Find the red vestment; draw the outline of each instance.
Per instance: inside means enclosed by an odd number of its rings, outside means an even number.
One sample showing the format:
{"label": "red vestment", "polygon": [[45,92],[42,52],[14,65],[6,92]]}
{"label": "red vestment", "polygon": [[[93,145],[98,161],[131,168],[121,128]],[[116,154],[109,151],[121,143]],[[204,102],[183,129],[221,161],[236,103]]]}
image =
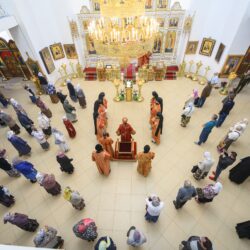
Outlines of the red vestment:
{"label": "red vestment", "polygon": [[63,122],[67,130],[70,137],[70,138],[74,138],[76,135],[76,131],[73,125],[70,120],[66,119],[68,120],[63,120]]}
{"label": "red vestment", "polygon": [[127,124],[120,124],[120,125],[116,132],[117,132],[118,135],[121,135],[121,142],[130,142],[132,138],[131,134],[134,134],[135,132],[130,124],[126,123]]}

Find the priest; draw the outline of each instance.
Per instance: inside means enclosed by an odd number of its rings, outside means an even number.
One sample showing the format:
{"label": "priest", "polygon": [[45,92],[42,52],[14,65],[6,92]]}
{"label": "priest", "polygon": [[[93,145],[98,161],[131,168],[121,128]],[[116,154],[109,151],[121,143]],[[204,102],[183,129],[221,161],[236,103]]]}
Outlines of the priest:
{"label": "priest", "polygon": [[120,124],[116,132],[117,135],[120,136],[121,136],[121,142],[130,142],[132,138],[131,134],[132,135],[134,135],[136,132],[128,122],[128,120],[125,116],[122,120],[122,124]]}

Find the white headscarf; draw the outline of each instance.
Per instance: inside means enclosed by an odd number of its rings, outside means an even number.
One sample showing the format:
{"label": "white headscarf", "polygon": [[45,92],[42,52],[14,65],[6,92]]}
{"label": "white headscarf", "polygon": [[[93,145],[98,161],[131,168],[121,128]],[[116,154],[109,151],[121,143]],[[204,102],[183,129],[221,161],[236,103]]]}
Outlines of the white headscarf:
{"label": "white headscarf", "polygon": [[78,91],[82,88],[80,88],[80,84],[77,84],[76,89],[76,91]]}
{"label": "white headscarf", "polygon": [[54,83],[52,82],[48,82],[48,85],[50,85],[54,86]]}
{"label": "white headscarf", "polygon": [[210,161],[212,159],[211,154],[211,153],[207,151],[205,152],[204,153],[204,157],[205,159]]}
{"label": "white headscarf", "polygon": [[43,76],[41,72],[40,73],[39,71],[38,76],[42,77]]}
{"label": "white headscarf", "polygon": [[217,195],[220,191],[221,191],[223,186],[222,185],[220,182],[216,182],[216,183],[212,188]]}
{"label": "white headscarf", "polygon": [[44,178],[44,174],[43,174],[39,172],[36,174],[36,178],[39,184],[42,184],[43,178]]}
{"label": "white headscarf", "polygon": [[8,131],[7,134],[7,138],[10,139],[14,134],[14,132],[12,131]]}
{"label": "white headscarf", "polygon": [[18,104],[18,103],[14,98],[10,98],[10,101],[13,106],[17,106]]}
{"label": "white headscarf", "polygon": [[67,78],[66,83],[71,83],[71,81],[72,80],[68,79]]}

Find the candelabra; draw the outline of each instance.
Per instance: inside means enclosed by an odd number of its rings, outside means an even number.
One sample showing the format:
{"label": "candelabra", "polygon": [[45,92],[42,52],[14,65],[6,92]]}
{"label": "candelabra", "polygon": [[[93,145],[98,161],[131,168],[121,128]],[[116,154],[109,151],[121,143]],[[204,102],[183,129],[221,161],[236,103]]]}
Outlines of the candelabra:
{"label": "candelabra", "polygon": [[202,85],[203,85],[207,83],[207,74],[210,69],[211,69],[210,66],[208,66],[205,68],[205,72],[204,76],[201,77],[199,81],[199,84]]}
{"label": "candelabra", "polygon": [[192,72],[191,74],[192,65],[193,67],[194,62],[192,59],[189,63],[189,69],[185,76],[188,78],[191,78],[193,74]]}
{"label": "candelabra", "polygon": [[119,102],[120,101],[119,92],[119,88],[121,81],[122,80],[116,79],[113,81],[113,83],[116,89],[116,95],[113,99],[114,101]]}
{"label": "candelabra", "polygon": [[144,80],[143,79],[139,79],[137,80],[138,90],[138,96],[137,101],[139,102],[141,102],[145,99],[142,97],[141,90],[144,83]]}
{"label": "candelabra", "polygon": [[179,72],[178,70],[178,75],[179,77],[183,77],[185,75],[185,71],[186,65],[187,64],[185,60],[183,60],[183,61],[180,65]]}
{"label": "candelabra", "polygon": [[77,78],[77,75],[75,71],[73,62],[71,62],[69,63],[72,71],[72,78]]}
{"label": "candelabra", "polygon": [[198,76],[199,70],[202,66],[203,65],[201,61],[200,60],[197,64],[196,62],[196,71],[193,75],[192,78],[193,81],[198,81]]}
{"label": "candelabra", "polygon": [[77,77],[80,78],[84,78],[84,75],[82,71],[82,67],[80,63],[79,64],[79,60],[77,64],[76,63],[76,67]]}

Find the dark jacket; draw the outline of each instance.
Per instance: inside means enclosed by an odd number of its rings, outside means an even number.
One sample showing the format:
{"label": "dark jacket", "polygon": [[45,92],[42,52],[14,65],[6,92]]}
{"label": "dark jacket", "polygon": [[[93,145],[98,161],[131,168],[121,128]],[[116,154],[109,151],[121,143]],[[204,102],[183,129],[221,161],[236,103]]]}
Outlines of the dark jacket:
{"label": "dark jacket", "polygon": [[48,85],[48,83],[47,79],[43,76],[38,76],[38,80],[39,79],[41,85]]}
{"label": "dark jacket", "polygon": [[224,154],[220,155],[218,165],[220,168],[225,169],[229,166],[233,164],[234,163],[236,159],[232,158],[225,152]]}
{"label": "dark jacket", "polygon": [[212,85],[211,84],[207,84],[203,89],[201,94],[201,98],[205,98],[209,97],[210,94],[212,90]]}
{"label": "dark jacket", "polygon": [[191,244],[191,243],[195,245],[195,249],[201,250],[203,249],[200,243],[200,237],[196,236],[191,236],[187,241],[183,241],[182,244],[185,246],[181,249],[184,250],[194,250],[194,249]]}
{"label": "dark jacket", "polygon": [[74,168],[71,162],[74,160],[72,158],[68,158],[66,155],[62,156],[58,155],[56,158],[58,163],[60,164],[61,168],[62,171],[67,172],[73,172]]}
{"label": "dark jacket", "polygon": [[179,201],[184,202],[190,199],[196,195],[196,189],[192,186],[190,187],[184,187],[180,188],[177,195],[176,200],[181,200]]}
{"label": "dark jacket", "polygon": [[62,92],[58,92],[56,93],[61,103],[63,104],[67,97],[68,96],[61,93]]}
{"label": "dark jacket", "polygon": [[220,112],[219,113],[219,114],[223,114],[223,113],[228,115],[232,108],[233,108],[234,104],[235,104],[233,100],[230,99],[228,100],[224,103],[222,108]]}
{"label": "dark jacket", "polygon": [[6,171],[8,171],[12,169],[12,166],[11,165],[5,158],[1,157],[0,160],[0,168]]}
{"label": "dark jacket", "polygon": [[29,127],[31,127],[34,123],[29,117],[24,114],[20,112],[18,112],[17,117],[18,115],[18,119],[21,125],[26,128]]}

